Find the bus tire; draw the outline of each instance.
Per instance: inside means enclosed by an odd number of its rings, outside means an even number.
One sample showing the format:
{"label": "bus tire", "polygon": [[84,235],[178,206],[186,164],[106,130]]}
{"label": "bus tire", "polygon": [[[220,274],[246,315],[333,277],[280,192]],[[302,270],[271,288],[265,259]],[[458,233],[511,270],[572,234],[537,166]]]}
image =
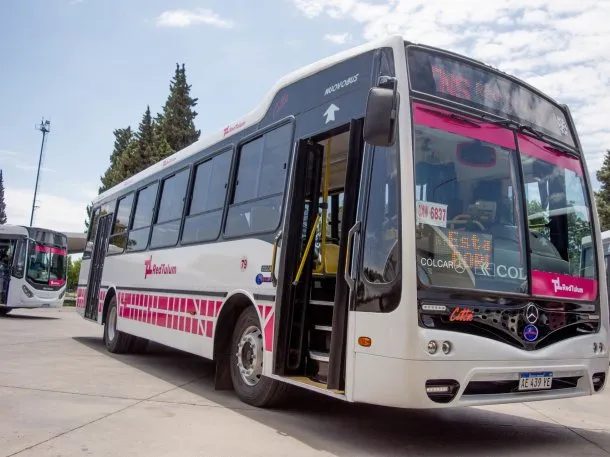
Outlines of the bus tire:
{"label": "bus tire", "polygon": [[4,307],[0,307],[0,316],[4,316],[11,312],[12,309],[10,308]]}
{"label": "bus tire", "polygon": [[130,352],[136,354],[142,354],[146,353],[148,347],[149,341],[150,340],[140,337],[133,336],[132,339],[133,337],[131,344]]}
{"label": "bus tire", "polygon": [[233,387],[240,399],[245,403],[258,407],[270,407],[279,404],[285,397],[288,385],[262,375],[264,351],[263,344],[264,340],[259,318],[254,307],[248,306],[240,315],[235,326],[231,340],[230,365],[230,370]]}
{"label": "bus tire", "polygon": [[110,300],[106,322],[104,326],[104,342],[108,351],[112,353],[127,353],[130,347],[133,337],[116,329],[118,317],[118,312],[116,296],[115,294]]}

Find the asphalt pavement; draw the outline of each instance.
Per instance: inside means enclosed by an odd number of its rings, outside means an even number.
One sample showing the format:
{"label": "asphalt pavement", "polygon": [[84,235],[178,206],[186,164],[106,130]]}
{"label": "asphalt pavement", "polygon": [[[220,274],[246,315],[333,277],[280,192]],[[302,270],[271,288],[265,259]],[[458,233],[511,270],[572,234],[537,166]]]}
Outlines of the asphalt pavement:
{"label": "asphalt pavement", "polygon": [[101,340],[102,328],[81,319],[72,308],[16,311],[0,319],[0,456],[147,456],[263,457],[336,456],[543,456],[610,456],[610,391],[594,397],[489,407],[422,411],[404,410],[349,404],[298,389],[284,408],[274,410],[255,409],[239,401],[232,391],[215,391],[213,387],[213,365],[203,359],[158,345],[151,345],[147,354],[114,356],[106,351]]}

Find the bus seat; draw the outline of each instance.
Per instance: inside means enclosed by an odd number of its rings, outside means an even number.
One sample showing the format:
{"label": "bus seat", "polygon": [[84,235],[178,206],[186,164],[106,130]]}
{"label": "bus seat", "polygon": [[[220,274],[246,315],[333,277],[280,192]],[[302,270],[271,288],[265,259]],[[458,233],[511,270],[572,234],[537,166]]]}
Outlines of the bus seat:
{"label": "bus seat", "polygon": [[[336,275],[338,268],[339,245],[331,243],[325,244],[324,259],[322,259],[322,263],[317,264],[312,274],[319,275]],[[323,266],[325,266],[325,271],[323,270]]]}

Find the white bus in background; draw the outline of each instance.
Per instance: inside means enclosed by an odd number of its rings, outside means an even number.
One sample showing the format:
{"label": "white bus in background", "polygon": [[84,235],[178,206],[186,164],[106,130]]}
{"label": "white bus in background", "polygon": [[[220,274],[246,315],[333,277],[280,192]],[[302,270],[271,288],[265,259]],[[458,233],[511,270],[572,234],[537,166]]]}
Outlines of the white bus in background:
{"label": "white bus in background", "polygon": [[0,225],[0,315],[4,315],[17,308],[26,308],[59,307],[63,306],[67,280],[67,255],[68,241],[65,234],[42,228],[16,225]]}
{"label": "white bus in background", "polygon": [[[103,338],[110,353],[141,352],[151,340],[216,361],[215,387],[233,389],[244,402],[262,407],[280,400],[288,384],[349,401],[409,408],[434,408],[564,398],[601,393],[609,370],[607,288],[599,287],[603,258],[592,191],[582,149],[569,109],[524,82],[467,57],[393,37],[354,48],[309,65],[281,79],[255,111],[104,192],[95,199],[77,294],[77,308],[84,318],[104,326]],[[579,263],[584,235],[593,237],[594,266],[583,273]],[[527,215],[542,213],[544,228]]]}
{"label": "white bus in background", "polygon": [[[581,261],[582,275],[591,274],[595,267],[596,252],[591,241],[591,237],[590,235],[583,238],[582,245],[583,245]],[[604,270],[600,277],[605,283],[607,287],[610,287],[610,229],[601,233],[601,245],[604,260],[603,263]]]}

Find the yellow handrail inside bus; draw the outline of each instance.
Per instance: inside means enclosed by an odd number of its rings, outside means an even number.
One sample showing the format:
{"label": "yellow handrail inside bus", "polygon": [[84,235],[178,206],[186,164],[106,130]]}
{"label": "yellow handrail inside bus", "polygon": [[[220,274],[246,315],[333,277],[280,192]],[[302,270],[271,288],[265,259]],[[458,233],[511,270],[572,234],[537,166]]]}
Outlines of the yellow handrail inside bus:
{"label": "yellow handrail inside bus", "polygon": [[307,259],[308,258],[308,254],[317,231],[317,225],[320,219],[320,214],[318,213],[314,224],[304,253],[295,279],[293,283],[296,286],[298,283]]}

